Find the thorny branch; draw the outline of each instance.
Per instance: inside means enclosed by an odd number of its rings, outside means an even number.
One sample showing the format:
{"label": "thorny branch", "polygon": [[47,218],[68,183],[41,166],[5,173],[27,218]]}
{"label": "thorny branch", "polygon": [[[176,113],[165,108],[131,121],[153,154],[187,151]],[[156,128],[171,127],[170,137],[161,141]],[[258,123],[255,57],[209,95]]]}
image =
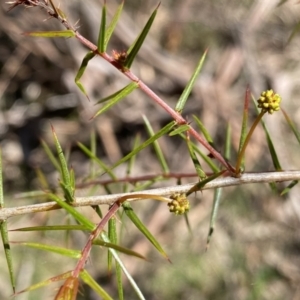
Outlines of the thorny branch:
{"label": "thorny branch", "polygon": [[[15,0],[8,3],[13,5],[8,9],[10,10],[19,5],[23,5],[27,7],[40,7],[44,9],[51,18],[56,18],[61,22],[63,26],[69,30],[73,30],[77,39],[84,45],[95,53],[95,54],[100,56],[106,60],[119,70],[132,81],[138,83],[139,88],[166,111],[170,114],[173,119],[180,125],[188,124],[187,120],[183,118],[181,114],[172,108],[157,95],[141,80],[136,76],[129,70],[125,70],[121,64],[112,57],[105,52],[103,54],[99,51],[97,46],[88,40],[79,33],[76,28],[69,23],[64,14],[59,8],[54,5],[52,0]],[[211,153],[213,157],[219,161],[228,171],[230,175],[235,176],[236,172],[234,167],[215,149],[193,128],[190,126],[188,130],[189,134],[195,138],[199,142]]]}
{"label": "thorny branch", "polygon": [[[218,178],[206,184],[203,188],[203,190],[210,189],[214,189],[220,187],[225,187],[253,183],[262,183],[279,182],[296,180],[300,180],[300,171],[283,171],[281,172],[259,173],[245,173],[239,178],[228,177]],[[164,196],[168,196],[175,193],[184,193],[191,189],[195,184],[180,185],[142,191],[144,192],[137,192],[107,195],[103,195],[88,197],[76,197],[73,206],[77,207],[99,205],[112,205],[121,198],[125,196],[132,196],[132,199],[127,199],[127,201],[137,201],[140,199],[134,198],[134,194],[145,194],[150,195],[152,194]],[[54,201],[45,203],[9,208],[2,208],[0,211],[0,222],[14,216],[32,213],[49,211],[50,210],[61,209]]]}
{"label": "thorny branch", "polygon": [[[6,3],[11,4],[9,10],[21,5],[28,7],[40,7],[45,10],[50,17],[58,19],[64,27],[75,32],[75,37],[84,45],[98,55],[102,57],[126,75],[130,79],[138,83],[140,88],[171,115],[178,124],[187,124],[187,121],[177,112],[170,107],[129,70],[124,70],[115,59],[106,53],[100,53],[97,46],[85,38],[78,32],[76,28],[69,23],[64,14],[59,8],[54,5],[52,0],[17,0]],[[206,184],[203,189],[212,189],[220,187],[250,183],[256,183],[277,182],[295,180],[300,180],[300,171],[285,171],[283,172],[264,173],[254,174],[243,174],[240,178],[226,177],[216,179]],[[60,208],[56,203],[52,202],[12,208],[3,208],[0,212],[0,221],[5,220],[13,216],[56,209]],[[77,197],[72,205],[77,206],[83,206],[100,205],[104,204],[111,205],[120,199],[120,197],[133,195],[136,193],[128,193],[124,194],[105,195],[90,197]],[[220,153],[213,148],[191,127],[188,132],[204,146],[208,149],[215,158],[234,176],[235,170],[223,157]],[[163,196],[167,196],[173,193],[185,193],[195,184],[187,184],[189,185],[176,186],[146,191],[142,193],[149,194],[154,194]],[[140,199],[133,198],[126,201],[135,201]]]}
{"label": "thorny branch", "polygon": [[[100,233],[107,222],[115,213],[123,201],[138,201],[146,199],[154,199],[161,196],[168,196],[177,193],[185,193],[192,190],[193,184],[184,185],[150,190],[148,191],[119,194],[88,197],[76,197],[72,205],[76,207],[83,206],[104,205],[102,204],[113,205],[108,212],[90,235],[75,269],[60,290],[59,296],[66,294],[66,290],[70,290],[75,282],[78,284],[75,280],[84,268],[88,260],[92,246],[92,242]],[[96,54],[104,58],[117,68],[131,80],[138,83],[140,89],[142,90],[169,113],[179,125],[188,124],[186,120],[176,111],[170,107],[129,70],[125,70],[117,60],[111,57],[106,53],[100,53],[98,47],[80,35],[76,28],[69,23],[64,14],[59,8],[54,5],[52,0],[16,0],[7,3],[11,4],[10,10],[20,5],[27,7],[40,7],[46,11],[50,18],[55,18],[59,20],[65,28],[74,32],[77,39]],[[232,177],[218,178],[206,184],[202,189],[214,189],[229,186],[250,183],[256,183],[277,182],[295,180],[300,180],[300,171],[286,171],[282,172],[251,174],[243,174],[237,178]],[[2,208],[0,211],[0,222],[4,221],[11,217],[24,214],[47,211],[62,208],[55,202],[48,202],[46,203],[10,208]],[[223,157],[220,153],[213,148],[190,126],[188,133],[201,143],[227,170],[233,177],[236,171]],[[73,294],[77,293],[77,286],[72,290]],[[168,202],[167,197],[164,201]]]}

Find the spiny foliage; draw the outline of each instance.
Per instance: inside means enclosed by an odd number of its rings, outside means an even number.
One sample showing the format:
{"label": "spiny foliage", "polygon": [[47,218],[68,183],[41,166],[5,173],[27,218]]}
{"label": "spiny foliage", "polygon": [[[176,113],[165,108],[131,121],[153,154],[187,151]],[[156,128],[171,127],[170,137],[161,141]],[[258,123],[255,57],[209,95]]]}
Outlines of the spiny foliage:
{"label": "spiny foliage", "polygon": [[[162,256],[169,260],[167,255],[160,243],[134,211],[130,202],[134,201],[151,200],[166,202],[170,212],[176,215],[184,215],[189,225],[187,214],[191,207],[188,196],[202,190],[206,184],[222,176],[242,177],[244,170],[243,161],[246,149],[254,130],[265,113],[271,114],[280,108],[281,97],[272,90],[263,91],[257,102],[261,111],[247,134],[247,126],[250,92],[247,88],[240,144],[236,166],[232,166],[230,162],[230,129],[226,134],[226,147],[224,156],[215,149],[213,140],[200,120],[195,115],[195,120],[204,137],[190,125],[188,121],[181,115],[207,56],[207,50],[201,57],[187,85],[179,99],[175,109],[172,108],[131,72],[131,68],[149,32],[157,14],[159,6],[155,8],[145,26],[132,45],[125,51],[113,50],[111,57],[106,51],[110,38],[113,33],[123,8],[123,1],[119,6],[109,25],[106,24],[106,4],[103,5],[101,21],[97,44],[95,45],[82,36],[74,25],[70,23],[65,14],[52,0],[18,0],[10,2],[10,10],[18,6],[33,7],[41,7],[49,17],[57,19],[66,29],[61,31],[39,32],[27,32],[26,36],[54,38],[61,37],[75,38],[89,49],[83,60],[75,78],[75,82],[84,95],[89,98],[85,89],[80,80],[91,60],[96,56],[100,56],[128,77],[132,82],[120,90],[96,102],[96,104],[106,103],[94,114],[94,118],[105,112],[136,90],[140,89],[165,110],[174,120],[158,131],[154,132],[149,121],[144,117],[145,124],[149,137],[146,141],[140,143],[138,138],[131,152],[118,161],[112,166],[108,166],[97,157],[94,147],[88,148],[82,144],[78,143],[81,150],[88,156],[90,160],[101,168],[101,172],[109,175],[113,184],[119,180],[113,170],[121,164],[128,162],[128,171],[124,186],[125,190],[130,180],[130,174],[135,158],[145,147],[152,146],[164,173],[151,178],[144,186],[136,186],[131,194],[121,195],[113,202],[109,202],[110,206],[107,212],[103,215],[100,206],[93,205],[87,200],[85,206],[91,206],[98,216],[98,222],[94,223],[76,208],[77,203],[75,195],[76,180],[75,175],[66,158],[60,145],[59,140],[53,127],[53,138],[56,149],[56,154],[51,152],[50,147],[43,141],[43,145],[50,160],[60,173],[60,191],[56,192],[51,191],[47,188],[44,192],[45,198],[52,201],[51,209],[62,208],[75,224],[37,226],[17,229],[21,231],[37,231],[43,233],[56,230],[65,232],[78,230],[86,232],[86,243],[81,250],[39,243],[19,242],[19,245],[59,254],[77,260],[74,269],[35,284],[15,294],[34,290],[59,280],[64,281],[56,295],[55,299],[76,299],[80,279],[88,285],[103,299],[113,299],[100,284],[96,282],[86,269],[86,265],[90,258],[91,250],[96,248],[102,255],[103,249],[98,250],[99,246],[108,249],[108,271],[112,270],[112,262],[115,262],[116,276],[119,299],[123,299],[123,289],[122,270],[135,291],[139,299],[145,299],[141,290],[123,263],[119,252],[145,260],[143,255],[118,244],[118,231],[115,223],[122,215],[117,213],[122,210],[125,215],[157,250]],[[195,168],[195,176],[199,181],[185,192],[175,192],[171,190],[166,195],[138,192],[157,182],[164,180],[164,176],[172,174],[157,140],[163,136],[171,136],[179,135],[186,142],[187,150]],[[6,219],[4,216],[1,220],[1,231],[12,288],[15,293],[15,282]],[[207,243],[208,247],[214,228],[221,196],[221,188],[216,187]],[[2,212],[4,211],[4,203],[2,183],[1,177],[0,201]],[[209,155],[204,154],[197,145],[195,141],[199,142],[209,151]],[[210,168],[210,173],[204,170],[200,161],[200,156]],[[273,162],[277,156],[270,142],[269,146]],[[105,185],[107,194],[111,193],[109,186]],[[210,158],[216,158],[219,167]],[[297,183],[293,182],[289,189]],[[108,224],[108,231],[104,230]]]}

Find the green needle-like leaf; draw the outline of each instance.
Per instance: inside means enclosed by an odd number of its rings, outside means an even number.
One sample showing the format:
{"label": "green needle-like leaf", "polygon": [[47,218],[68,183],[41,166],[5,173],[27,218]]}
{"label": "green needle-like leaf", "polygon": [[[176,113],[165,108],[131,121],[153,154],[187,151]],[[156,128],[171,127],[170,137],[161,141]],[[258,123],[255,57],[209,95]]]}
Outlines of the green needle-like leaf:
{"label": "green needle-like leaf", "polygon": [[186,140],[190,156],[192,160],[196,171],[200,179],[205,179],[207,177],[204,171],[203,170],[201,165],[194,151],[193,145],[192,144],[189,138],[186,139]]}
{"label": "green needle-like leaf", "polygon": [[[97,148],[96,135],[95,129],[94,126],[91,130],[90,137],[90,150],[93,156],[96,157]],[[93,179],[96,177],[96,164],[94,160],[91,160],[90,163],[90,178]]]}
{"label": "green needle-like leaf", "polygon": [[[152,145],[153,145],[155,152],[159,162],[162,168],[165,173],[169,173],[169,169],[166,161],[162,151],[159,145],[157,140],[155,140]],[[152,137],[155,135],[151,125],[149,121],[146,116],[143,116],[143,119],[145,123],[148,134]]]}
{"label": "green needle-like leaf", "polygon": [[186,124],[182,125],[180,125],[168,134],[170,135],[168,136],[174,136],[182,133],[190,129],[190,125]]}
{"label": "green needle-like leaf", "polygon": [[79,259],[81,256],[81,251],[79,250],[72,250],[61,247],[59,247],[51,245],[42,244],[38,243],[22,242],[17,242],[13,244],[16,244],[26,246],[37,249],[51,252],[69,257]]}
{"label": "green needle-like leaf", "polygon": [[150,189],[152,185],[155,185],[153,184],[158,183],[162,181],[163,179],[164,178],[160,175],[159,175],[154,178],[144,183],[140,183],[135,186],[133,190],[134,191],[143,191],[147,189]]}
{"label": "green needle-like leaf", "polygon": [[298,180],[294,180],[280,193],[280,197],[281,196],[289,192],[294,186],[298,184],[299,181]]}
{"label": "green needle-like leaf", "polygon": [[175,110],[180,113],[183,111],[184,107],[189,96],[192,90],[196,80],[201,70],[206,57],[207,51],[208,50],[206,50],[200,59],[193,74],[184,90],[179,99],[176,105],[176,106]]}
{"label": "green needle-like leaf", "polygon": [[59,161],[56,159],[52,151],[45,141],[43,140],[41,140],[41,144],[46,154],[53,165],[56,169],[57,171],[61,172]]}
{"label": "green needle-like leaf", "polygon": [[99,35],[97,45],[100,52],[101,53],[105,52],[105,46],[106,26],[106,3],[104,3],[102,10],[102,15],[100,27],[99,31]]}
{"label": "green needle-like leaf", "polygon": [[4,250],[9,273],[10,280],[13,291],[14,293],[15,291],[15,281],[13,269],[13,264],[12,259],[11,250],[9,242],[7,225],[7,221],[0,221],[0,227],[2,242]]}
{"label": "green needle-like leaf", "polygon": [[131,93],[137,88],[138,88],[138,83],[134,82],[132,82],[125,87],[112,95],[100,100],[100,101],[96,102],[99,103],[110,100],[107,104],[102,107],[93,117],[94,118],[103,113],[116,104],[125,97]]}
{"label": "green needle-like leaf", "polygon": [[267,140],[268,147],[270,152],[274,168],[278,171],[282,171],[282,170],[274,145],[270,135],[269,131],[266,126],[264,121],[262,120],[261,119],[261,123],[265,132],[265,133]]}
{"label": "green needle-like leaf", "polygon": [[[134,166],[135,161],[136,157],[137,156],[132,156],[129,160],[127,164],[126,174],[129,178],[130,176],[131,172]],[[124,181],[122,189],[123,193],[125,193],[129,192],[132,187],[132,184],[128,182]],[[134,145],[133,144],[133,149],[137,148],[138,145],[140,145],[140,134],[137,134],[135,138]]]}
{"label": "green needle-like leaf", "polygon": [[230,160],[231,154],[231,127],[228,123],[227,127],[226,134],[225,149],[225,152],[224,157],[228,160]]}
{"label": "green needle-like leaf", "polygon": [[[131,82],[130,84],[120,90],[116,92],[111,95],[104,98],[103,98],[96,103],[97,104],[103,103],[109,100],[111,100],[117,98],[119,99],[120,98],[127,96],[130,92],[128,94],[128,88],[129,90],[133,87],[132,86],[129,88],[127,87],[133,84]],[[136,85],[134,84],[133,85],[136,89]],[[124,92],[125,90],[125,94]]]}
{"label": "green needle-like leaf", "polygon": [[29,227],[19,228],[11,230],[9,231],[24,231],[22,232],[31,231],[62,231],[78,230],[82,231],[85,230],[89,230],[83,225],[53,225],[51,226],[39,226]]}
{"label": "green needle-like leaf", "polygon": [[101,212],[100,206],[96,205],[94,206],[92,206],[92,207],[98,216],[102,219],[103,217],[102,210]]}
{"label": "green needle-like leaf", "polygon": [[15,198],[18,199],[36,198],[47,198],[47,194],[43,191],[31,191],[29,192],[19,193],[15,195]]}
{"label": "green needle-like leaf", "polygon": [[120,160],[111,167],[110,170],[112,170],[129,159],[133,156],[140,152],[143,149],[150,145],[159,138],[164,135],[169,133],[169,132],[175,125],[176,124],[175,121],[172,121],[164,127],[158,132],[132,151],[127,155]]}
{"label": "green needle-like leaf", "polygon": [[197,116],[193,115],[193,117],[201,131],[207,141],[210,145],[214,147],[214,145],[213,140],[208,131],[200,120]]}
{"label": "green needle-like leaf", "polygon": [[280,194],[279,191],[278,187],[276,182],[271,182],[268,184],[271,189],[271,191],[275,194]]}
{"label": "green needle-like leaf", "polygon": [[149,31],[156,16],[157,11],[159,6],[157,6],[157,7],[152,14],[149,19],[144,28],[137,39],[136,40],[130,47],[127,52],[127,57],[125,61],[123,66],[126,68],[130,69],[131,66],[144,41]]}
{"label": "green needle-like leaf", "polygon": [[300,144],[300,134],[296,127],[294,123],[288,115],[285,110],[281,108],[281,110],[283,113],[286,120],[288,124],[292,130],[299,144]]}
{"label": "green needle-like leaf", "polygon": [[192,230],[188,216],[188,213],[184,213],[183,215],[185,220],[185,223],[189,232],[189,233],[192,237],[193,233]]}
{"label": "green needle-like leaf", "polygon": [[135,213],[132,208],[129,202],[124,202],[122,206],[123,206],[125,213],[134,224],[144,235],[152,244],[161,254],[163,256],[167,259],[169,260],[168,256],[155,238],[150,232],[147,228],[141,221]]}
{"label": "green needle-like leaf", "polygon": [[[132,156],[129,160],[128,164],[127,165],[126,175],[129,177],[134,166],[136,156]],[[137,134],[134,142],[133,149],[136,149],[140,143],[140,134]],[[129,191],[129,187],[130,187],[129,183],[125,182],[124,181],[123,188],[123,192],[125,193]]]}
{"label": "green needle-like leaf", "polygon": [[89,51],[84,58],[78,71],[75,78],[75,82],[76,84],[85,96],[89,99],[89,98],[86,92],[84,87],[80,81],[80,80],[84,73],[89,61],[93,58],[94,58],[95,54],[93,51]]}
{"label": "green needle-like leaf", "polygon": [[73,37],[76,35],[74,31],[72,30],[63,30],[61,31],[47,31],[41,32],[43,31],[37,32],[27,32],[23,33],[23,35],[35,37],[51,38],[55,37],[62,37],[66,38]]}
{"label": "green needle-like leaf", "polygon": [[54,282],[55,282],[69,278],[72,274],[72,272],[70,271],[67,272],[43,281],[36,284],[32,285],[29,287],[25,289],[14,294],[14,296],[26,292],[35,290],[44,286],[46,286]]}
{"label": "green needle-like leaf", "polygon": [[[243,145],[247,136],[248,119],[249,113],[250,92],[250,91],[249,87],[247,87],[245,94],[244,107],[243,114],[243,118],[242,123],[240,140],[239,145],[239,149],[238,154],[242,149]],[[241,169],[244,170],[245,168],[245,157],[243,156],[241,163]]]}
{"label": "green needle-like leaf", "polygon": [[45,175],[40,168],[36,168],[35,171],[37,178],[41,187],[44,191],[49,189],[49,185]]}
{"label": "green needle-like leaf", "polygon": [[60,165],[60,169],[63,181],[66,185],[71,185],[70,176],[66,160],[64,154],[56,134],[53,127],[52,126],[52,131],[56,148],[59,160]]}
{"label": "green needle-like leaf", "polygon": [[[129,253],[133,254],[133,251],[120,247],[117,245],[118,241],[117,234],[117,228],[116,219],[117,218],[113,217],[109,220],[108,225],[108,236],[111,241],[110,245],[114,244],[117,248],[113,248],[116,250],[122,251],[123,253],[128,252],[126,253],[130,255]],[[122,270],[119,264],[116,261],[116,273],[118,289],[119,300],[123,300],[124,298],[123,286],[122,279]],[[112,254],[109,250],[108,253],[108,267],[109,265],[109,260],[112,260]],[[105,243],[107,242],[102,241]],[[126,251],[129,250],[129,252]]]}
{"label": "green needle-like leaf", "polygon": [[52,129],[52,132],[54,139],[55,144],[58,155],[60,166],[62,180],[60,183],[64,191],[65,198],[68,203],[69,201],[69,203],[74,201],[74,188],[75,190],[74,182],[71,178],[68,168],[67,164],[63,151],[59,142],[56,134],[53,127],[51,125]]}
{"label": "green needle-like leaf", "polygon": [[77,142],[77,144],[82,151],[90,158],[98,164],[105,172],[109,174],[112,179],[117,179],[117,178],[111,170],[111,169],[108,168],[96,155],[81,143],[79,142]]}
{"label": "green needle-like leaf", "polygon": [[80,275],[81,279],[95,291],[101,298],[101,299],[106,300],[113,300],[106,292],[93,278],[86,270],[82,270],[80,273]]}
{"label": "green needle-like leaf", "polygon": [[73,168],[71,168],[70,171],[70,184],[72,188],[72,191],[76,190],[75,189],[75,183],[76,185],[75,180],[75,173]]}
{"label": "green needle-like leaf", "polygon": [[220,169],[207,154],[204,153],[199,149],[198,148],[195,144],[193,144],[193,148],[195,152],[199,154],[202,158],[208,165],[210,168],[214,173],[218,173],[220,170]]}
{"label": "green needle-like leaf", "polygon": [[216,188],[214,194],[213,207],[211,215],[210,222],[209,232],[207,238],[206,250],[207,249],[208,249],[212,235],[214,231],[215,224],[217,215],[220,202],[221,196],[222,188]]}
{"label": "green needle-like leaf", "polygon": [[53,2],[53,0],[51,0],[47,1],[49,0],[45,1],[48,5],[48,2],[50,2],[50,4],[53,10],[53,16],[55,17],[62,16],[60,17],[65,18],[65,16],[63,12],[61,16],[61,12],[60,14],[58,7],[55,6]]}
{"label": "green needle-like leaf", "polygon": [[[117,244],[116,227],[116,222],[115,217],[113,217],[109,220],[108,225],[108,236],[111,241],[113,244]],[[112,255],[110,251],[108,251],[108,272],[111,273],[112,267]]]}
{"label": "green needle-like leaf", "polygon": [[[11,285],[14,293],[15,291],[15,282],[13,268],[12,258],[8,235],[7,222],[6,220],[2,220],[4,221],[0,221],[0,228],[2,241],[7,263],[9,274]],[[0,208],[1,210],[4,206],[4,198],[3,187],[2,168],[2,151],[0,147]]]}
{"label": "green needle-like leaf", "polygon": [[[205,154],[198,148],[196,144],[191,141],[189,141],[190,145],[192,145],[193,149],[193,151],[201,156],[203,160],[207,163],[210,168],[214,173],[218,173],[220,171],[219,167],[215,164],[209,156]],[[186,135],[180,134],[181,138],[183,138],[186,142],[187,140]]]}
{"label": "green needle-like leaf", "polygon": [[220,169],[207,154],[204,153],[199,149],[198,148],[195,144],[193,144],[193,148],[195,152],[199,154],[202,158],[208,165],[214,173],[218,173],[220,170]]}
{"label": "green needle-like leaf", "polygon": [[67,203],[54,194],[48,194],[48,197],[53,201],[54,201],[63,208],[75,218],[80,224],[84,225],[86,229],[91,231],[95,229],[95,224],[94,224],[88,219],[77,211],[74,207],[71,206]]}
{"label": "green needle-like leaf", "polygon": [[106,29],[106,32],[104,46],[105,47],[104,50],[105,51],[111,36],[114,31],[121,14],[123,8],[124,2],[123,0],[120,5],[119,5],[115,14],[113,17],[111,22]]}
{"label": "green needle-like leaf", "polygon": [[60,8],[56,7],[56,10],[58,14],[62,19],[66,20],[67,18],[65,14]]}
{"label": "green needle-like leaf", "polygon": [[98,239],[96,239],[93,241],[93,245],[97,245],[102,246],[107,248],[111,248],[119,252],[121,252],[127,255],[136,257],[141,259],[146,260],[146,258],[142,255],[136,252],[124,247],[120,246],[116,244],[111,241],[112,242],[106,242],[102,240]]}
{"label": "green needle-like leaf", "polygon": [[200,190],[209,182],[222,175],[227,170],[223,170],[218,173],[214,174],[207,178],[194,185],[186,194],[186,196],[188,196],[194,192],[196,192]]}
{"label": "green needle-like leaf", "polygon": [[[138,299],[143,300],[145,300],[145,298],[142,293],[140,289],[128,271],[122,262],[122,261],[115,250],[111,248],[109,248],[109,252],[110,250],[114,257],[114,258],[118,264],[119,264],[127,278],[129,282],[135,291],[138,297]],[[102,239],[106,242],[110,242],[109,238],[108,237],[105,232],[102,231],[100,234]]]}

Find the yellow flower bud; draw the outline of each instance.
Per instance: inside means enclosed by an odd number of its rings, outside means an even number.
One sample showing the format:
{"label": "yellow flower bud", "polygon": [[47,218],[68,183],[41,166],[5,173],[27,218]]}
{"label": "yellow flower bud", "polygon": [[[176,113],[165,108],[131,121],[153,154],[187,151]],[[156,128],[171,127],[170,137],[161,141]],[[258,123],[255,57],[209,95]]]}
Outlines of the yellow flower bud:
{"label": "yellow flower bud", "polygon": [[176,193],[172,195],[171,194],[170,199],[172,199],[172,201],[168,203],[169,209],[169,211],[176,214],[176,215],[180,215],[185,213],[189,211],[190,207],[189,202],[187,199],[185,194],[183,193]]}
{"label": "yellow flower bud", "polygon": [[278,111],[280,109],[280,105],[281,99],[280,95],[273,92],[275,91],[272,90],[269,90],[262,92],[260,98],[257,100],[258,104],[258,108],[261,108],[263,112],[267,112],[271,115],[274,111]]}

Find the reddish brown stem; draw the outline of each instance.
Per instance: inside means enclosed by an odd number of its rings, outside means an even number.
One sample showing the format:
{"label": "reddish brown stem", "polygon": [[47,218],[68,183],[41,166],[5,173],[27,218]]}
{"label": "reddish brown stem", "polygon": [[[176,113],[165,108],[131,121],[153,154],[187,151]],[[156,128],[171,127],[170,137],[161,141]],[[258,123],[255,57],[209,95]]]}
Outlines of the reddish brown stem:
{"label": "reddish brown stem", "polygon": [[[40,6],[44,8],[50,16],[58,19],[62,24],[66,28],[75,32],[75,37],[84,45],[91,50],[96,54],[102,57],[127,76],[131,80],[138,83],[140,89],[144,91],[144,92],[164,109],[178,124],[183,125],[188,123],[181,115],[181,114],[173,109],[156,94],[144,83],[136,76],[129,70],[124,69],[122,65],[106,53],[100,53],[97,46],[88,40],[79,33],[74,26],[71,25],[66,19],[61,17],[57,12],[56,8],[51,7],[45,3],[41,3],[30,0],[29,2],[34,6]],[[235,168],[228,163],[220,153],[216,150],[202,137],[191,127],[188,132],[210,152],[212,156],[220,162],[230,173],[235,174]],[[22,5],[22,0],[21,3],[17,3]]]}
{"label": "reddish brown stem", "polygon": [[73,272],[73,277],[78,277],[80,273],[84,268],[89,256],[92,246],[92,244],[93,240],[97,238],[103,229],[110,219],[111,218],[112,218],[119,208],[122,202],[118,201],[116,201],[110,208],[106,215],[103,218],[99,223],[96,228],[90,235],[88,240],[83,250],[82,251],[82,255],[76,266],[76,267]]}
{"label": "reddish brown stem", "polygon": [[[166,112],[167,111],[176,122],[181,125],[189,123],[183,118],[181,114],[177,112],[172,108],[165,102],[155,93],[141,80],[129,70],[124,71],[121,65],[116,64],[114,59],[106,53],[99,53],[97,46],[92,43],[86,39],[78,32],[76,32],[76,38],[83,44],[91,50],[102,57],[113,65],[118,69],[131,80],[138,83],[140,89],[144,91],[147,95],[163,108]],[[188,132],[210,152],[230,173],[235,173],[234,167],[229,164],[220,153],[216,150],[202,137],[191,126]]]}

